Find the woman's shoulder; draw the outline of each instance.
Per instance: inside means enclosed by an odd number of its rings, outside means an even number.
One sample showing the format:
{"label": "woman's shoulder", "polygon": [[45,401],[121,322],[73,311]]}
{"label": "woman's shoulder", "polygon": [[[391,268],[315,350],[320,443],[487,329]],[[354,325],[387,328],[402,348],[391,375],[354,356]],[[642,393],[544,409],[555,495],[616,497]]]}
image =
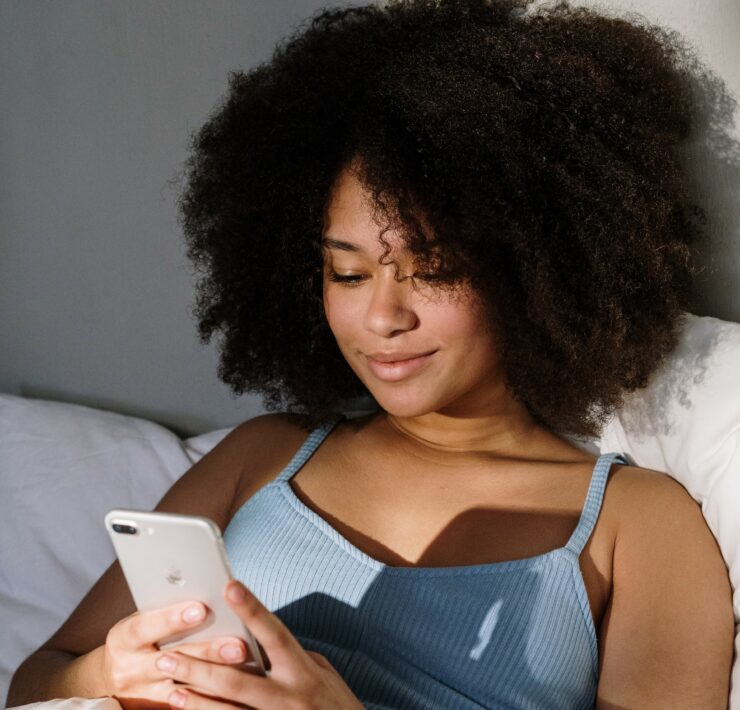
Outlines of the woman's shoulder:
{"label": "woman's shoulder", "polygon": [[[696,527],[707,527],[699,505],[679,482],[666,472],[632,465],[614,464],[612,468],[605,494],[604,507],[613,516],[616,533],[615,549],[626,541],[651,535],[655,538],[670,525],[678,524]],[[619,571],[615,568],[615,574]]]}
{"label": "woman's shoulder", "polygon": [[631,465],[615,464],[612,468],[607,489],[613,504],[625,526],[638,525],[648,517],[667,515],[684,515],[700,508],[685,488],[667,472]]}
{"label": "woman's shoulder", "polygon": [[680,482],[666,472],[635,466],[622,465],[617,466],[606,490],[611,497],[611,508],[616,520],[616,530],[613,561],[613,582],[626,588],[632,584],[640,585],[643,575],[649,574],[651,579],[678,582],[689,588],[693,580],[704,585],[710,580],[719,587],[727,583],[727,572],[718,544],[703,515],[701,506]]}
{"label": "woman's shoulder", "polygon": [[618,515],[618,524],[614,547],[612,593],[599,632],[601,666],[599,698],[619,699],[625,692],[624,677],[642,678],[644,697],[705,697],[710,688],[717,694],[717,708],[724,697],[732,657],[734,625],[730,581],[721,552],[698,504],[681,484],[665,472],[625,465],[617,467],[607,489]]}
{"label": "woman's shoulder", "polygon": [[240,424],[233,432],[238,441],[242,461],[234,498],[229,515],[229,520],[238,509],[261,488],[279,475],[311,433],[300,421],[300,419],[288,413],[278,412],[259,415]]}
{"label": "woman's shoulder", "polygon": [[261,443],[265,449],[279,449],[281,443],[287,443],[286,438],[299,440],[308,437],[309,430],[302,426],[297,418],[288,413],[282,412],[262,414],[244,421],[236,427],[235,431],[244,444],[253,443]]}
{"label": "woman's shoulder", "polygon": [[[312,432],[320,427],[306,427],[300,416],[285,412],[263,414],[245,421],[236,427],[234,434],[238,436],[241,444],[248,455],[249,469],[259,464],[269,466],[283,461],[286,465],[292,457]],[[336,428],[341,428],[343,422],[339,420]]]}

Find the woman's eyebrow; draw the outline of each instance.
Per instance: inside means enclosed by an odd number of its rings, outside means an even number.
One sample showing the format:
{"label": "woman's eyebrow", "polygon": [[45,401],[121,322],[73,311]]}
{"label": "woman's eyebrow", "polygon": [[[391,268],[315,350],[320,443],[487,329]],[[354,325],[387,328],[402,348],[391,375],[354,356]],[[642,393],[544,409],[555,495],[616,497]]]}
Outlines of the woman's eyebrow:
{"label": "woman's eyebrow", "polygon": [[330,249],[342,250],[352,252],[360,252],[365,251],[359,246],[349,242],[338,240],[328,236],[324,236],[321,241],[322,245]]}

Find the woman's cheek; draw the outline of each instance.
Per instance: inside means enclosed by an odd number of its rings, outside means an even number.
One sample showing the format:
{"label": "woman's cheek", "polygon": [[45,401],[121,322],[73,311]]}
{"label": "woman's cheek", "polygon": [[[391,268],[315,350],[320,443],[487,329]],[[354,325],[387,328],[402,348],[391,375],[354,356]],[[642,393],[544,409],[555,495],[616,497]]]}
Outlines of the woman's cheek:
{"label": "woman's cheek", "polygon": [[330,287],[324,289],[324,308],[326,317],[330,328],[339,340],[352,329],[353,321],[353,312],[357,312],[347,300],[337,296]]}

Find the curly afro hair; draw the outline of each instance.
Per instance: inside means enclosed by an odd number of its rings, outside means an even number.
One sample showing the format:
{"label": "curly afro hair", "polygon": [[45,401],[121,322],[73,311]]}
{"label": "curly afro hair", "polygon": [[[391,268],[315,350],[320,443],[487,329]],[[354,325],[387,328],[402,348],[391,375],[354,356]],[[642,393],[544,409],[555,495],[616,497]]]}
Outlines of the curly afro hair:
{"label": "curly afro hair", "polygon": [[560,434],[595,438],[626,393],[643,387],[676,344],[684,313],[695,305],[695,248],[706,236],[706,212],[693,201],[679,150],[696,129],[694,84],[711,76],[680,36],[630,13],[629,20],[561,2],[549,7],[530,7],[531,0],[391,0],[383,5],[322,9],[277,46],[269,62],[229,74],[229,91],[202,127],[192,135],[179,206],[189,257],[201,273],[194,310],[203,344],[221,331],[219,376],[238,396],[246,391],[262,393],[266,409],[290,412],[309,429],[369,392],[340,353],[323,311],[321,241],[328,198],[340,170],[353,163],[386,228],[398,229],[410,254],[422,265],[434,262],[441,289],[467,281],[482,299],[491,329],[498,334],[507,386],[539,422]]}

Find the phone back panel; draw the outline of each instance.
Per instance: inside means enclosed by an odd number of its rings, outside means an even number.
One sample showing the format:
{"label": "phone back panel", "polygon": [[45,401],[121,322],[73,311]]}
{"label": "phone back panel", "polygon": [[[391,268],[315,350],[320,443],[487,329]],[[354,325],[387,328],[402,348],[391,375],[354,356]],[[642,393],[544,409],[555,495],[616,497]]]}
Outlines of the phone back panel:
{"label": "phone back panel", "polygon": [[[162,651],[183,642],[207,640],[223,636],[236,636],[244,639],[253,659],[261,659],[259,648],[253,636],[223,597],[223,591],[229,579],[233,577],[220,532],[215,523],[206,517],[169,513],[114,509],[105,514],[105,523],[138,610],[144,612],[191,600],[202,601],[209,609],[206,619],[195,629],[176,634],[162,640],[158,645]],[[114,531],[113,524],[136,527],[136,534]],[[265,671],[259,660],[254,666],[257,670]]]}

